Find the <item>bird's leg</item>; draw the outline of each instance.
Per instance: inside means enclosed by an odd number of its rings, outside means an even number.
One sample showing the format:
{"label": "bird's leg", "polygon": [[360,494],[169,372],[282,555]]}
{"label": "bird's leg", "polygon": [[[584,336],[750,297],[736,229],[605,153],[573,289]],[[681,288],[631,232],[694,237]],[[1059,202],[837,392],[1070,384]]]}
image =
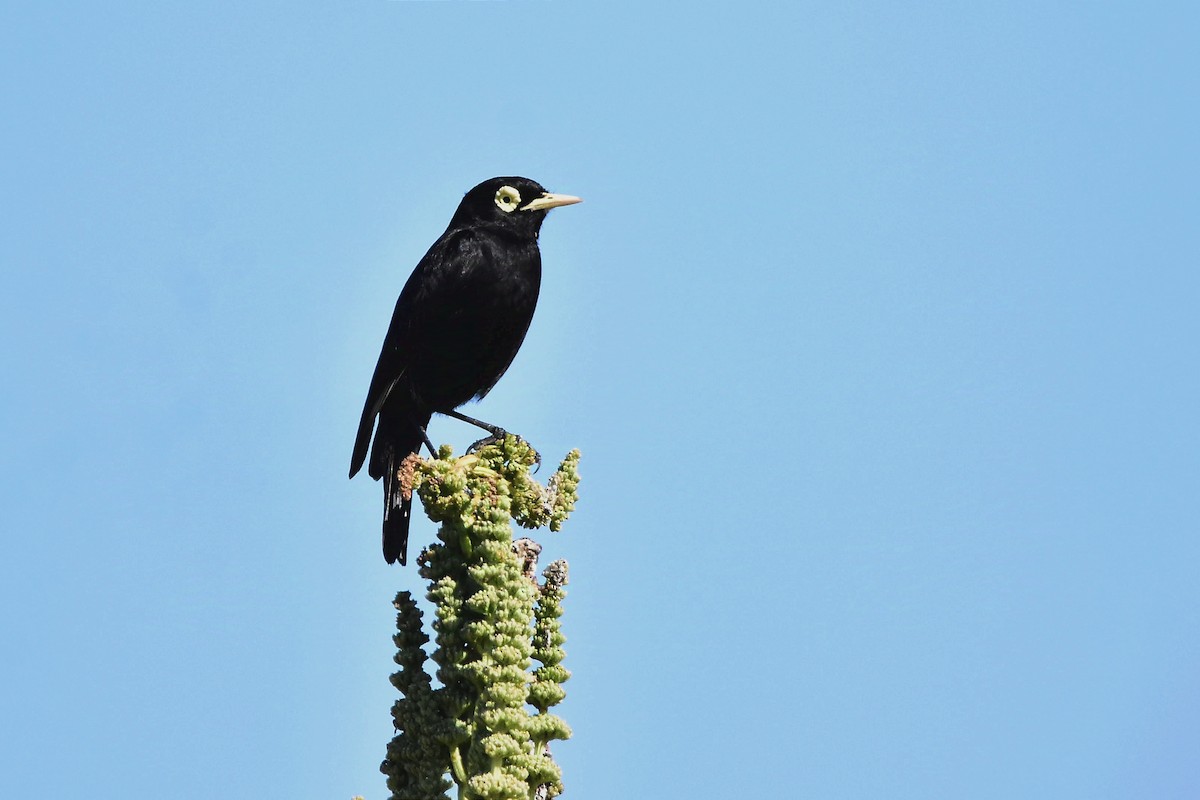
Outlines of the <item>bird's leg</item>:
{"label": "bird's leg", "polygon": [[[474,453],[486,446],[499,442],[508,435],[508,431],[500,427],[465,415],[455,410],[439,412],[488,431],[490,435],[471,444],[467,449],[466,453]],[[541,462],[540,453],[531,447],[535,458],[535,473],[540,466]]]}
{"label": "bird's leg", "polygon": [[473,425],[489,432],[494,439],[501,439],[507,434],[506,430],[500,427],[465,415],[455,410],[442,411],[441,413]]}
{"label": "bird's leg", "polygon": [[437,452],[428,435],[424,426],[418,426],[424,443],[428,449],[432,457],[437,458]]}

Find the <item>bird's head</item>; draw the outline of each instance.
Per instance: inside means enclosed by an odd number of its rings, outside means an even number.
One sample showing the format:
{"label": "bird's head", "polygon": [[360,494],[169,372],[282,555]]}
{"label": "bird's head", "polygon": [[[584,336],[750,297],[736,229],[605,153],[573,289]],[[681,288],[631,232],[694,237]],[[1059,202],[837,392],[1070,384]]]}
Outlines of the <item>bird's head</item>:
{"label": "bird's head", "polygon": [[523,237],[536,238],[547,213],[552,208],[581,202],[580,198],[568,195],[550,193],[535,181],[521,177],[497,177],[482,182],[466,193],[457,210],[452,221],[451,226],[479,225]]}

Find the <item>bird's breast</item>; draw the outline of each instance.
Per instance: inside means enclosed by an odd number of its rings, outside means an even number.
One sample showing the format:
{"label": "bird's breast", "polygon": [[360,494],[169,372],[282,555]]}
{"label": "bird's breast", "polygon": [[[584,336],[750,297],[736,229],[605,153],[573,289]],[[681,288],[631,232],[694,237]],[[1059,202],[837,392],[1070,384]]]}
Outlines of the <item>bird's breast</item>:
{"label": "bird's breast", "polygon": [[413,387],[424,403],[435,410],[454,408],[488,392],[509,367],[521,345],[531,322],[540,290],[541,264],[536,242],[524,243],[485,241],[472,258],[459,260],[454,269],[444,271],[438,302],[428,304],[438,312],[423,322],[421,333],[422,344],[413,351],[421,354],[411,366]]}

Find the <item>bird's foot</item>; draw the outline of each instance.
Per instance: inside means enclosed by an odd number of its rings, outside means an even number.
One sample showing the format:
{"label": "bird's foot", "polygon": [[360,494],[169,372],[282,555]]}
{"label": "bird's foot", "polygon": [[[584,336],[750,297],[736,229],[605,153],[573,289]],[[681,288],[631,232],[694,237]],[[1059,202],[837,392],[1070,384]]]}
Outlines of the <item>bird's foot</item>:
{"label": "bird's foot", "polygon": [[[497,428],[490,435],[471,444],[466,450],[466,454],[474,454],[485,447],[502,442],[504,438],[510,435],[508,432],[501,428]],[[533,472],[536,473],[540,468],[542,461],[540,453],[526,440],[515,434],[511,434],[517,439],[528,446],[531,452],[534,456],[534,467]]]}

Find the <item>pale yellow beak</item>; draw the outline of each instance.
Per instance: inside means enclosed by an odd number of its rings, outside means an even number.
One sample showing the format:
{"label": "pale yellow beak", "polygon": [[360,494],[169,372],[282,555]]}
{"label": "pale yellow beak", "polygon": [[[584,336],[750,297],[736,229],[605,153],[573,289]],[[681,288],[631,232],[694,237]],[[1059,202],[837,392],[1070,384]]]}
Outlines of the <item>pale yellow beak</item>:
{"label": "pale yellow beak", "polygon": [[522,211],[544,210],[578,203],[583,201],[579,197],[562,194],[556,194],[547,192],[519,209]]}

